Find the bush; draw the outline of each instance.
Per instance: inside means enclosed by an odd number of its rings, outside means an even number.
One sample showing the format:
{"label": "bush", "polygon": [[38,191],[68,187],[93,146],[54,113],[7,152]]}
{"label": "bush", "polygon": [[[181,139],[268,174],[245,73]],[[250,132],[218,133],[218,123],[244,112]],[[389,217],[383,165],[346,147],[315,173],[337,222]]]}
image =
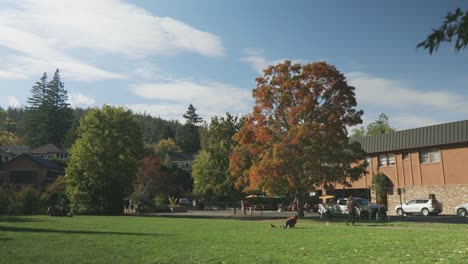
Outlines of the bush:
{"label": "bush", "polygon": [[153,205],[157,207],[167,204],[167,200],[165,196],[160,195],[153,197]]}
{"label": "bush", "polygon": [[15,189],[13,185],[5,185],[0,187],[0,214],[14,214],[15,212]]}
{"label": "bush", "polygon": [[16,208],[15,213],[20,214],[46,214],[47,200],[45,195],[41,195],[41,193],[32,187],[28,186],[29,187],[22,188],[20,191],[16,192],[15,198],[16,202]]}

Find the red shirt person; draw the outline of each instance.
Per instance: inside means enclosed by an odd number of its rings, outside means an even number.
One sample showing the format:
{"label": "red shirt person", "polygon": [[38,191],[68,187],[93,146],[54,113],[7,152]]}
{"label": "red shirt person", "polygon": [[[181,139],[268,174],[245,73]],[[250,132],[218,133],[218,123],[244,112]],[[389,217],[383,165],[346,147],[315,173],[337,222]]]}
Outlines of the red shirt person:
{"label": "red shirt person", "polygon": [[297,222],[298,215],[297,217],[297,215],[293,215],[295,216],[292,216],[288,218],[287,219],[285,223],[284,228],[287,229],[289,225],[290,228],[294,228]]}

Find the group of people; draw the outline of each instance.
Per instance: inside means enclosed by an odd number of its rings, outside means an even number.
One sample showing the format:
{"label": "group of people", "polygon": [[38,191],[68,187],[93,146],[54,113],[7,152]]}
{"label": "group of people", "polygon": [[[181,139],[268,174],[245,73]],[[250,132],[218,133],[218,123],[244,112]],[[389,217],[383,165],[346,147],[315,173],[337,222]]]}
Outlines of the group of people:
{"label": "group of people", "polygon": [[142,203],[140,202],[137,203],[137,207],[135,208],[134,202],[132,198],[130,198],[126,197],[124,200],[124,213],[140,213],[142,209]]}
{"label": "group of people", "polygon": [[[350,196],[346,204],[348,212],[348,218],[346,222],[346,225],[350,225],[355,226],[356,218],[358,214],[357,210],[358,206],[358,205],[355,201],[353,196]],[[294,228],[297,222],[297,215],[295,215],[288,218],[287,219],[284,226],[281,227],[285,228]],[[325,205],[324,205],[321,213],[325,216],[326,224],[329,225],[329,222],[332,216],[331,210]],[[377,213],[377,214],[376,218],[378,222],[383,222],[385,221],[386,213],[385,208],[382,207]]]}

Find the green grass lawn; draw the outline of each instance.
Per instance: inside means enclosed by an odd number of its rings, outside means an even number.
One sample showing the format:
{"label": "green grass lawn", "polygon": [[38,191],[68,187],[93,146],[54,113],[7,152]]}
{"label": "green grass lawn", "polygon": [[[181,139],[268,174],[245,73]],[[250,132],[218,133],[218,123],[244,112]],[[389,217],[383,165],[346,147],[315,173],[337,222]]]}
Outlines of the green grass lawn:
{"label": "green grass lawn", "polygon": [[360,222],[354,227],[345,225],[343,220],[327,226],[321,221],[299,219],[296,229],[284,230],[277,228],[270,228],[270,222],[279,227],[283,220],[266,220],[262,221],[215,219],[173,218],[165,217],[93,216],[57,217],[35,216],[24,216],[18,217],[0,216],[0,263],[192,263],[437,263],[468,263],[468,226],[464,224],[412,223],[396,222],[385,224],[364,223]]}

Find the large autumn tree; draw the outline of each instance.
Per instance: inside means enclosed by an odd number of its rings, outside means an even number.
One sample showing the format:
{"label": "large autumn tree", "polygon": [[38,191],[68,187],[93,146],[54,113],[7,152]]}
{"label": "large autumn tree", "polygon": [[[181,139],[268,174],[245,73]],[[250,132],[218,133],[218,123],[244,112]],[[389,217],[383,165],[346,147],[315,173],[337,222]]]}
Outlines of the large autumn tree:
{"label": "large autumn tree", "polygon": [[357,180],[364,171],[363,165],[357,166],[358,162],[365,156],[358,146],[349,143],[346,126],[352,126],[362,123],[361,116],[363,112],[355,110],[356,102],[354,88],[348,85],[344,76],[333,66],[324,62],[319,62],[305,65],[293,64],[288,60],[275,66],[271,66],[264,70],[264,76],[256,79],[256,87],[253,91],[255,105],[252,112],[244,121],[244,125],[234,137],[239,144],[231,154],[230,167],[232,175],[237,178],[237,186],[249,190],[261,191],[271,194],[294,196],[298,201],[299,215],[303,216],[303,199],[311,190],[329,182],[339,182],[346,185],[353,180]]}

